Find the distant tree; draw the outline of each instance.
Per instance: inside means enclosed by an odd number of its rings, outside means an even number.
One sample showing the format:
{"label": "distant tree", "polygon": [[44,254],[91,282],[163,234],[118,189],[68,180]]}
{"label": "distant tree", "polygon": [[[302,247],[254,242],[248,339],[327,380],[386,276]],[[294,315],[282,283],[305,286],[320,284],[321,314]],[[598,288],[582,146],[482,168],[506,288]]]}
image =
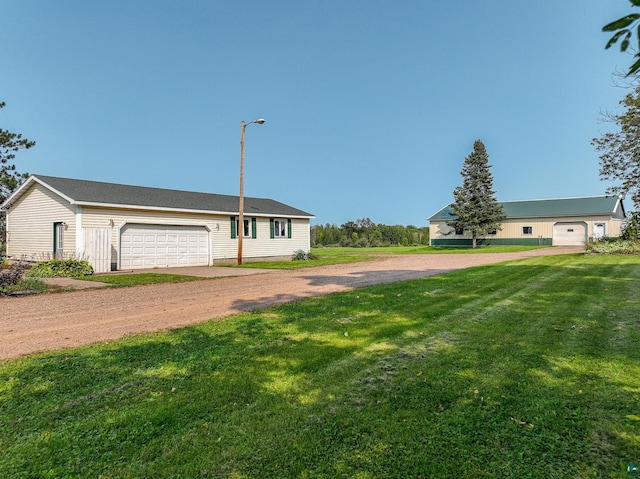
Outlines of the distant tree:
{"label": "distant tree", "polygon": [[626,108],[625,112],[621,114],[605,114],[605,120],[616,124],[620,129],[619,131],[606,133],[599,138],[594,138],[591,143],[600,154],[600,169],[599,173],[602,180],[620,181],[620,184],[608,188],[606,193],[624,195],[629,194],[636,207],[640,207],[640,86],[630,93],[619,103]]}
{"label": "distant tree", "polygon": [[375,247],[405,244],[429,244],[429,227],[418,228],[412,225],[404,226],[397,225],[393,226],[381,224],[376,224],[368,218],[345,222],[339,227],[334,224],[317,225],[311,226],[311,246],[328,246],[333,245],[366,247],[370,246]]}
{"label": "distant tree", "polygon": [[376,225],[368,218],[364,218],[362,219],[357,219],[355,223],[357,227],[361,230],[366,230]]}
{"label": "distant tree", "polygon": [[[0,128],[0,204],[2,204],[18,187],[25,179],[29,175],[18,173],[13,162],[16,152],[22,149],[27,149],[34,146],[35,142],[22,137],[22,134],[13,133]],[[5,229],[6,225],[4,215],[0,213],[0,242],[4,243],[5,237]],[[6,106],[5,102],[0,102],[0,110]]]}
{"label": "distant tree", "polygon": [[505,217],[502,207],[497,201],[493,189],[493,179],[488,161],[488,156],[485,145],[479,140],[474,142],[473,152],[466,157],[461,173],[463,180],[463,184],[454,190],[454,203],[452,209],[452,219],[447,223],[453,228],[471,233],[473,249],[477,247],[477,238],[484,236],[492,231],[501,229],[501,224]]}
{"label": "distant tree", "polygon": [[[640,23],[640,13],[635,13],[627,15],[612,22],[606,25],[602,29],[603,32],[615,32],[606,44],[605,49],[608,49],[620,40],[620,52],[626,52],[631,44],[631,40],[634,30]],[[636,32],[638,45],[634,55],[634,63],[630,66],[626,76],[636,75],[640,69],[640,27]],[[633,7],[640,7],[640,0],[629,0]]]}

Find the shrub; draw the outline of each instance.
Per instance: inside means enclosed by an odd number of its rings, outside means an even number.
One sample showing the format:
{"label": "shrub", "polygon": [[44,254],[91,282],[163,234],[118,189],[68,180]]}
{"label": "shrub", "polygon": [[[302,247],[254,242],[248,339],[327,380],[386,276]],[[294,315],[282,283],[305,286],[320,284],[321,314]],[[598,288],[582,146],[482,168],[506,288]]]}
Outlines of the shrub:
{"label": "shrub", "polygon": [[292,258],[293,261],[301,261],[319,259],[319,256],[311,252],[308,253],[303,250],[300,249],[293,253]]}
{"label": "shrub", "polygon": [[369,247],[370,245],[370,243],[368,239],[366,238],[360,238],[357,243],[356,245],[359,247]]}
{"label": "shrub", "polygon": [[640,241],[634,241],[615,238],[602,238],[604,239],[586,245],[586,251],[590,253],[599,254],[640,254]]}
{"label": "shrub", "polygon": [[11,265],[7,268],[0,269],[0,290],[4,290],[8,287],[18,284],[23,277],[26,267],[25,263],[16,263]]}
{"label": "shrub", "polygon": [[55,259],[36,263],[30,270],[26,276],[33,278],[62,277],[73,277],[90,276],[94,274],[94,271],[90,264],[86,261],[80,261],[73,259]]}

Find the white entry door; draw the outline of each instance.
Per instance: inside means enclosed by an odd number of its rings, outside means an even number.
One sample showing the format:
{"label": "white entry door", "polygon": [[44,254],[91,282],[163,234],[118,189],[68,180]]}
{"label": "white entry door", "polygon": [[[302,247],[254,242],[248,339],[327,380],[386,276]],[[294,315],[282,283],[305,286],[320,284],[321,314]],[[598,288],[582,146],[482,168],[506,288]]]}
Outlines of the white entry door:
{"label": "white entry door", "polygon": [[594,229],[593,233],[594,239],[598,240],[606,236],[606,224],[604,223],[595,223],[594,225]]}
{"label": "white entry door", "polygon": [[154,268],[190,266],[205,266],[209,264],[209,234],[207,228],[200,226],[146,225],[139,224],[125,225],[121,232],[120,245],[120,269],[131,269]]}
{"label": "white entry door", "polygon": [[556,223],[553,227],[553,246],[568,245],[584,245],[587,239],[587,231],[586,224],[581,222],[570,222],[565,223]]}

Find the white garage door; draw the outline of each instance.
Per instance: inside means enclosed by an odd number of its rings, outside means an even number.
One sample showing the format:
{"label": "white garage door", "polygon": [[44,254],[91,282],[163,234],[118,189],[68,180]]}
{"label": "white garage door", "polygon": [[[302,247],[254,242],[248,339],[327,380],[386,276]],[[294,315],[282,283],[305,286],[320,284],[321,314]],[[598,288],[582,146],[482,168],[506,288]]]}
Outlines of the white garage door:
{"label": "white garage door", "polygon": [[556,223],[553,227],[553,246],[566,245],[584,245],[587,238],[586,225],[585,223],[578,222],[574,223]]}
{"label": "white garage door", "polygon": [[195,226],[137,225],[126,225],[121,232],[120,249],[120,269],[134,269],[164,267],[197,266],[209,265],[209,234],[205,227]]}

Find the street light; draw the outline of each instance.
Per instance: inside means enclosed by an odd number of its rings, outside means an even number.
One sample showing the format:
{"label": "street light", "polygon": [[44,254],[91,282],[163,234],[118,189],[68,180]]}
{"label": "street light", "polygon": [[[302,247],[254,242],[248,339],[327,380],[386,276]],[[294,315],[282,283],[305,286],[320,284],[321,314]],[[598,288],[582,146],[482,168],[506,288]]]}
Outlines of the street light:
{"label": "street light", "polygon": [[241,135],[240,144],[241,148],[240,163],[240,183],[239,206],[239,219],[237,231],[238,239],[238,247],[237,264],[242,265],[242,241],[244,233],[244,142],[246,126],[254,123],[257,124],[264,124],[265,120],[263,118],[259,118],[247,123],[241,120]]}

